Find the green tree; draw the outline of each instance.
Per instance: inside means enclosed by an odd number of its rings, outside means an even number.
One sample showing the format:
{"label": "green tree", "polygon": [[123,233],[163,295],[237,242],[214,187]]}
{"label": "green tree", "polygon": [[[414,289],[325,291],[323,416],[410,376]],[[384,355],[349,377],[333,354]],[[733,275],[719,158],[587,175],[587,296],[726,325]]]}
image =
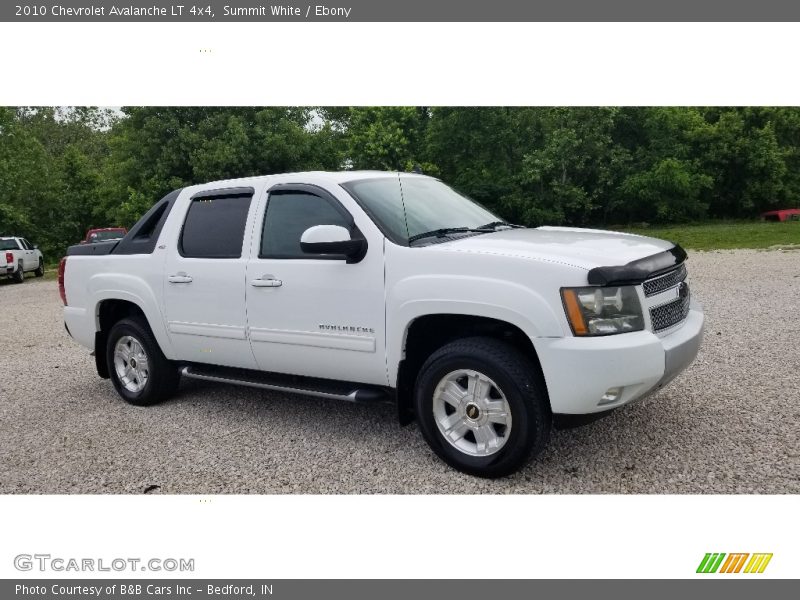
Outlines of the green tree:
{"label": "green tree", "polygon": [[522,176],[520,169],[525,153],[531,149],[539,138],[538,109],[502,107],[442,107],[432,109],[430,122],[427,129],[425,155],[427,163],[436,165],[436,170],[444,180],[491,209],[504,212],[509,219],[520,219],[526,199],[516,199],[521,189]]}
{"label": "green tree", "polygon": [[255,108],[184,107],[176,108],[147,107],[140,108],[124,108],[125,117],[111,131],[112,160],[108,172],[109,185],[105,191],[104,203],[107,218],[130,225],[159,198],[173,189],[206,181],[309,169],[336,169],[341,161],[341,155],[334,146],[335,136],[330,126],[313,126],[313,109],[272,107]]}
{"label": "green tree", "polygon": [[522,163],[523,181],[531,185],[536,194],[529,200],[523,219],[529,223],[548,221],[578,225],[590,223],[605,204],[605,199],[614,183],[613,160],[616,156],[612,135],[618,108],[550,108],[541,111],[541,144],[526,154]]}
{"label": "green tree", "polygon": [[323,114],[333,125],[336,130],[342,132],[341,141],[343,142],[346,155],[346,166],[356,169],[406,170],[425,161],[423,148],[424,134],[430,111],[422,107],[357,107],[345,109],[324,109]]}

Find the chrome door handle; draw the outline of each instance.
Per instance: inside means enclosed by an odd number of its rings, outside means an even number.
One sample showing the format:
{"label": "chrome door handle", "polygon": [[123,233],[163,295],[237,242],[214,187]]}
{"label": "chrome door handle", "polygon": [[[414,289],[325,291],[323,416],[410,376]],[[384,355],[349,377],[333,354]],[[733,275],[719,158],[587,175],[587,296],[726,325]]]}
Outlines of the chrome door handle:
{"label": "chrome door handle", "polygon": [[192,277],[184,273],[180,273],[168,276],[168,281],[171,283],[190,283],[194,280]]}
{"label": "chrome door handle", "polygon": [[263,279],[257,279],[251,280],[251,285],[255,287],[278,287],[282,286],[282,281],[278,279],[271,278]]}

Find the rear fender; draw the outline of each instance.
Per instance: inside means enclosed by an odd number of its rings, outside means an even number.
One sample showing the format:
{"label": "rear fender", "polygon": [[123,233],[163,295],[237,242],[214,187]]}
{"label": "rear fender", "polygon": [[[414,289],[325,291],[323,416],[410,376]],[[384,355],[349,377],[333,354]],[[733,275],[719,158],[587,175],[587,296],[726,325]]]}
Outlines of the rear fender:
{"label": "rear fender", "polygon": [[121,300],[129,302],[137,306],[143,313],[154,336],[166,358],[174,359],[174,351],[162,317],[160,305],[151,288],[145,281],[138,277],[118,274],[110,275],[99,274],[92,277],[90,284],[92,297],[96,300],[94,308],[95,326],[96,331],[100,333],[100,306],[103,301],[110,300]]}

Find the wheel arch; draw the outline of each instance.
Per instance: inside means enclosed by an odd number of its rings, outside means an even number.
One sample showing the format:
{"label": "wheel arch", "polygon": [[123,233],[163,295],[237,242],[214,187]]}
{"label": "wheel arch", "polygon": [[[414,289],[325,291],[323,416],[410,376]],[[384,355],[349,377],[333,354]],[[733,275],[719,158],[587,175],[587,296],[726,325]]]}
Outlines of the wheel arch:
{"label": "wheel arch", "polygon": [[404,331],[402,343],[402,357],[398,362],[395,376],[392,380],[396,382],[398,417],[401,424],[405,425],[414,420],[413,401],[413,391],[419,371],[429,356],[444,345],[458,339],[477,336],[498,339],[514,347],[531,360],[546,391],[546,385],[538,355],[530,334],[522,329],[519,325],[507,320],[484,316],[464,313],[440,312],[419,315],[409,322]]}
{"label": "wheel arch", "polygon": [[166,332],[158,315],[149,314],[145,308],[146,304],[139,298],[130,294],[118,292],[114,295],[100,298],[95,306],[95,335],[94,352],[97,371],[101,377],[108,378],[109,374],[107,365],[104,359],[107,337],[114,324],[125,318],[136,316],[142,317],[147,323],[162,351],[168,357],[171,353],[171,348]]}

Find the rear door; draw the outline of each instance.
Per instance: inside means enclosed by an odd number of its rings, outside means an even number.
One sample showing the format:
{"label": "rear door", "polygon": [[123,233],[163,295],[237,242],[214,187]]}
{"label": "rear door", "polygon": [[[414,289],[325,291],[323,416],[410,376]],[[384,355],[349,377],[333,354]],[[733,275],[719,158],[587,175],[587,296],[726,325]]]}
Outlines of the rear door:
{"label": "rear door", "polygon": [[243,247],[251,229],[250,209],[254,190],[250,188],[229,188],[199,192],[192,196],[176,241],[168,248],[164,274],[164,311],[167,326],[178,360],[244,368],[256,368],[246,333],[245,280],[247,259],[243,254]]}

